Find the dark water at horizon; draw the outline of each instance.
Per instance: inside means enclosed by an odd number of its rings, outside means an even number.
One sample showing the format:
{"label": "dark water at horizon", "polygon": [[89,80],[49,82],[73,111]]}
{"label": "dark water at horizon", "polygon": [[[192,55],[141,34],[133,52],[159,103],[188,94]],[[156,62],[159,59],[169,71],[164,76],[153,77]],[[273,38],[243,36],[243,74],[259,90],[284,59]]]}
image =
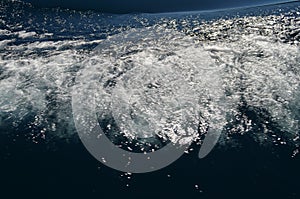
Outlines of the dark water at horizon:
{"label": "dark water at horizon", "polygon": [[32,4],[37,7],[48,8],[53,8],[57,7],[64,8],[73,9],[81,11],[86,10],[95,10],[104,13],[126,14],[135,13],[152,13],[173,12],[198,11],[224,9],[243,7],[248,7],[261,6],[271,4],[275,4],[282,3],[291,2],[294,0],[229,0],[225,1],[221,0],[188,0],[184,1],[178,0],[163,0],[165,1],[157,0],[129,0],[125,1],[121,0],[100,0],[102,1],[88,0],[83,1],[81,0],[65,0],[61,1],[53,0],[23,0],[24,2],[28,2]]}
{"label": "dark water at horizon", "polygon": [[[300,2],[252,8],[234,9],[220,11],[158,14],[135,14],[117,15],[59,9],[40,9],[15,1],[0,1],[0,170],[1,182],[0,187],[2,198],[28,197],[55,198],[108,198],[161,198],[166,197],[179,198],[183,197],[194,198],[299,198],[300,161],[299,157],[300,81]],[[222,110],[225,119],[220,140],[214,150],[204,159],[198,159],[198,151],[206,130],[195,132],[196,137],[190,151],[168,167],[152,173],[140,174],[131,174],[119,172],[104,166],[90,155],[79,140],[73,121],[71,102],[71,94],[77,74],[86,67],[79,64],[91,56],[94,49],[104,41],[115,36],[146,29],[152,27],[168,34],[156,39],[155,50],[171,50],[168,46],[177,46],[176,55],[171,54],[168,62],[163,62],[168,69],[177,64],[185,72],[192,68],[194,64],[204,60],[197,53],[209,54],[206,64],[219,70],[213,75],[207,74],[201,68],[201,84],[191,92],[191,98],[198,98],[208,103],[212,110]],[[130,52],[128,60],[145,63],[149,54],[142,51]],[[204,119],[220,117],[205,106],[200,104]],[[171,36],[176,37],[180,31],[187,42],[193,38],[189,46],[179,40],[166,40]],[[221,82],[207,90],[206,84],[215,82],[212,76]],[[117,53],[123,46],[109,47],[111,53]],[[150,44],[144,48],[152,53]],[[171,76],[176,77],[176,72],[170,71]],[[154,119],[155,123],[163,125],[161,121]],[[134,88],[138,88],[138,83],[133,81]],[[204,93],[200,96],[196,95],[199,90]],[[99,60],[105,60],[104,56],[99,55]],[[174,81],[174,87],[181,83]],[[146,34],[137,37],[147,38]],[[118,62],[120,68],[124,62]],[[138,70],[135,75],[142,73]],[[138,40],[136,46],[141,45]]]}

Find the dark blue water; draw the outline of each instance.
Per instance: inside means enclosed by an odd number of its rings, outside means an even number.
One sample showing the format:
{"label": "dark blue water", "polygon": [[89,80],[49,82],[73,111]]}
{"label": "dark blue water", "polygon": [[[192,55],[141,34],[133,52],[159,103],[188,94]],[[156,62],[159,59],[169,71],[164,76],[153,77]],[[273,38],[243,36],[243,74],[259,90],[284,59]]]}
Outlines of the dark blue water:
{"label": "dark blue water", "polygon": [[[103,14],[92,11],[76,11],[60,9],[41,9],[16,1],[0,1],[0,173],[1,179],[0,190],[3,198],[31,197],[52,198],[108,198],[145,198],[182,197],[205,198],[299,198],[300,161],[299,156],[299,99],[300,59],[299,55],[300,29],[300,3],[292,3],[251,8],[206,12],[173,13],[165,14]],[[125,174],[104,166],[90,155],[79,140],[72,117],[71,96],[70,92],[75,82],[76,75],[82,68],[77,64],[89,56],[93,49],[110,36],[137,28],[144,28],[157,25],[184,33],[188,37],[197,37],[200,43],[209,47],[218,46],[223,49],[211,51],[213,57],[221,57],[227,66],[235,59],[233,70],[224,70],[220,74],[224,82],[224,96],[229,98],[226,110],[226,124],[223,128],[221,139],[213,151],[205,159],[198,159],[199,143],[194,142],[190,148],[194,149],[166,168],[152,173],[140,174]],[[230,47],[236,54],[222,50]],[[204,133],[199,132],[199,140],[203,139]],[[222,65],[221,61],[216,59],[216,65]],[[157,43],[157,49],[164,44]]]}
{"label": "dark blue water", "polygon": [[38,7],[58,7],[79,10],[96,10],[105,13],[117,13],[121,14],[130,13],[154,13],[186,11],[193,11],[219,9],[224,9],[240,7],[272,4],[279,3],[291,2],[291,0],[228,0],[225,2],[221,0],[216,0],[212,1],[208,0],[203,0],[199,1],[195,0],[187,0],[183,2],[179,0],[175,0],[171,1],[167,0],[162,1],[156,0],[129,0],[125,1],[119,0],[115,0],[111,1],[107,0],[98,1],[90,0],[83,1],[79,0],[66,0],[62,1],[50,0],[25,0],[25,2],[29,2]]}

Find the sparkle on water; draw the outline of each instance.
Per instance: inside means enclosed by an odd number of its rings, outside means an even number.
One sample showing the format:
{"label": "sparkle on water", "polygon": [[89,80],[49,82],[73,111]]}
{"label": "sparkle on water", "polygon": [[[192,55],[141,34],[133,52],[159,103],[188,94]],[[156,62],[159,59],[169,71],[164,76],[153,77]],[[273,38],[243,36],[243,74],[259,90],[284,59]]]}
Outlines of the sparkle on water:
{"label": "sparkle on water", "polygon": [[[139,138],[144,139],[151,145],[160,145],[159,140],[177,142],[188,142],[192,140],[201,144],[201,139],[210,127],[222,131],[220,144],[230,144],[231,135],[253,132],[254,139],[263,144],[290,144],[295,150],[290,153],[294,156],[299,153],[299,105],[300,52],[299,48],[300,32],[300,8],[296,7],[287,13],[274,15],[237,17],[228,19],[205,20],[196,14],[178,19],[176,15],[156,16],[155,23],[150,21],[151,15],[137,15],[125,26],[116,26],[123,18],[114,16],[99,16],[110,20],[109,32],[95,23],[95,32],[88,35],[83,31],[81,35],[71,38],[63,35],[64,29],[60,30],[60,35],[55,35],[54,29],[41,32],[33,22],[27,21],[33,28],[28,28],[22,23],[13,24],[8,17],[2,16],[0,23],[1,30],[0,51],[0,128],[23,128],[28,130],[33,140],[52,138],[72,138],[76,132],[72,121],[71,94],[78,74],[88,71],[87,78],[99,78],[98,103],[99,120],[105,123],[109,135],[115,136],[120,134],[126,137],[126,142],[121,142],[122,146],[128,144],[127,150],[132,150],[131,143]],[[41,21],[46,24],[52,20],[61,26],[68,24],[71,30],[77,29],[72,24],[72,19],[65,19],[63,11],[57,11],[57,17],[50,20],[46,13]],[[99,15],[87,12],[73,17],[88,20]],[[115,121],[108,120],[112,115]],[[106,23],[99,19],[98,23]],[[140,148],[146,147],[144,142]],[[92,27],[87,22],[86,27]],[[0,9],[5,10],[5,5]]]}

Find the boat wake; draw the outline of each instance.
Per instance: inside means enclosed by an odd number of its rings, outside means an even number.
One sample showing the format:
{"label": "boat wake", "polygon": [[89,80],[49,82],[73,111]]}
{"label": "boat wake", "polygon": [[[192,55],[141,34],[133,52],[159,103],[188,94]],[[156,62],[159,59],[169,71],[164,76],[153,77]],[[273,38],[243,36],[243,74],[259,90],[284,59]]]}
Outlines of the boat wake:
{"label": "boat wake", "polygon": [[[272,14],[264,16],[249,16],[209,21],[201,19],[202,15],[189,16],[179,19],[169,14],[165,16],[145,15],[135,15],[132,25],[110,27],[110,32],[103,30],[107,19],[116,24],[125,21],[127,17],[102,15],[100,20],[98,14],[78,12],[73,13],[75,18],[66,18],[63,11],[57,11],[56,16],[43,15],[43,20],[33,18],[30,28],[26,28],[22,21],[11,22],[7,13],[0,20],[1,33],[0,48],[0,129],[2,134],[23,134],[35,141],[58,139],[74,139],[76,132],[73,121],[71,101],[73,92],[80,86],[84,88],[86,97],[91,91],[96,97],[96,111],[99,123],[110,139],[128,150],[145,151],[160,148],[167,142],[196,143],[201,144],[206,133],[211,132],[217,136],[221,135],[220,144],[228,147],[236,135],[249,135],[260,144],[291,145],[295,155],[298,151],[299,144],[300,92],[299,86],[300,78],[300,8],[298,3],[292,10],[280,15]],[[79,17],[91,21],[84,26],[97,29],[92,33],[87,33],[82,29],[75,31],[76,27],[70,30],[74,37],[65,35],[66,30],[60,30],[58,35],[49,25],[51,19],[62,26],[72,27],[72,20]],[[2,7],[1,14],[10,7]],[[49,30],[40,31],[48,26]]]}

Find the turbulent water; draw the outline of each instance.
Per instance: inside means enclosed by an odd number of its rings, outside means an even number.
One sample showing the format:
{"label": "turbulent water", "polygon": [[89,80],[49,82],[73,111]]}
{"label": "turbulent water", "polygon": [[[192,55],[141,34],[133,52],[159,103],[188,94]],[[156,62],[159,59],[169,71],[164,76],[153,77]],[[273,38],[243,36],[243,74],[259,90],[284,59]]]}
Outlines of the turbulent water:
{"label": "turbulent water", "polygon": [[[79,83],[96,81],[98,86],[97,99],[97,109],[100,122],[113,141],[129,147],[139,138],[157,146],[163,140],[188,142],[192,140],[199,144],[210,128],[221,134],[220,144],[224,146],[234,146],[238,140],[232,138],[236,135],[250,135],[255,141],[264,145],[288,145],[292,156],[297,155],[299,146],[300,92],[300,3],[246,9],[215,12],[159,14],[114,15],[56,9],[38,9],[17,1],[0,1],[0,126],[1,134],[16,134],[30,138],[34,142],[62,139],[76,142],[76,132],[73,121],[71,101],[74,90]],[[119,138],[126,136],[126,142]]]}
{"label": "turbulent water", "polygon": [[[40,9],[19,1],[1,0],[0,5],[0,161],[1,191],[7,192],[12,199],[11,194],[50,197],[100,197],[107,194],[111,197],[140,196],[169,197],[177,198],[183,194],[195,198],[299,198],[299,183],[300,77],[300,2],[257,7],[197,12],[155,14],[127,14],[123,15],[103,14],[91,11],[84,12],[61,9]],[[84,108],[94,103],[98,122],[109,139],[116,145],[130,152],[151,152],[173,143],[192,144],[186,154],[167,167],[156,172],[141,174],[120,173],[102,165],[89,154],[79,140],[75,125],[76,113],[86,113]],[[198,149],[203,147],[203,140],[212,133],[220,137],[214,150],[204,159],[198,159]],[[95,96],[95,100],[90,103],[91,96]]]}

